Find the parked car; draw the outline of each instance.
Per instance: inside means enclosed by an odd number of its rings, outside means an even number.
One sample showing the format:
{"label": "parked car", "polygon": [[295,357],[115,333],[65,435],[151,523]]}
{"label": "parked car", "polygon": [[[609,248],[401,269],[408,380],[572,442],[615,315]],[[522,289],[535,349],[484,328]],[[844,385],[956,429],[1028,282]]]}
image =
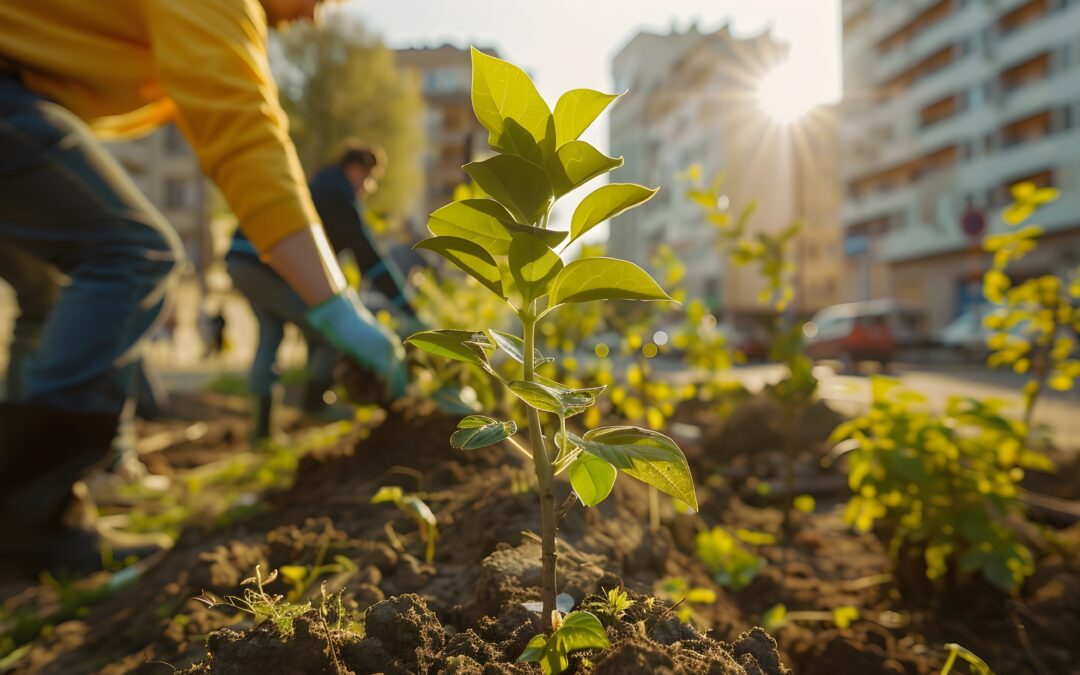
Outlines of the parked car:
{"label": "parked car", "polygon": [[994,309],[990,306],[982,305],[971,308],[961,314],[942,330],[938,342],[944,347],[967,359],[976,360],[984,360],[989,352],[987,345],[987,341],[992,332],[984,326],[983,321]]}
{"label": "parked car", "polygon": [[[972,308],[964,312],[951,322],[940,334],[938,341],[942,347],[949,349],[962,358],[979,361],[985,360],[990,353],[987,342],[991,335],[997,332],[988,328],[984,325],[985,318],[999,309],[991,305],[983,304]],[[1012,339],[1029,339],[1028,333],[1030,325],[1026,320],[1005,331]],[[1059,338],[1063,337],[1074,343],[1078,340],[1076,333],[1067,330],[1057,334]]]}
{"label": "parked car", "polygon": [[816,360],[831,359],[842,361],[849,369],[861,361],[876,361],[886,366],[894,360],[899,349],[917,346],[920,342],[921,313],[892,300],[885,299],[841,304],[827,307],[818,312],[803,327],[807,354]]}

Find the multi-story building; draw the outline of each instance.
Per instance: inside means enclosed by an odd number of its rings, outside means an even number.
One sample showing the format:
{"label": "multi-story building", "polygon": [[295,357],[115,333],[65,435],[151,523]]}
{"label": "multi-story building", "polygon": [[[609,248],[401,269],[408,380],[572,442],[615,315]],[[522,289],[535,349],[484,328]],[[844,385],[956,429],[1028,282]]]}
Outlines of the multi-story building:
{"label": "multi-story building", "polygon": [[140,190],[178,232],[185,246],[188,257],[200,271],[210,262],[211,251],[208,230],[208,187],[194,152],[175,126],[169,125],[149,135],[129,141],[106,143],[105,147],[117,159]]}
{"label": "multi-story building", "polygon": [[844,74],[843,133],[845,250],[857,269],[853,289],[862,298],[892,297],[925,310],[929,330],[936,331],[981,297],[979,279],[988,262],[979,249],[979,234],[1006,229],[999,212],[1009,201],[1009,185],[1025,180],[1062,189],[1062,199],[1040,211],[1036,221],[1047,229],[1042,246],[1015,270],[1021,276],[1069,269],[1080,263],[1080,48],[1080,0],[907,0],[845,0],[843,4]]}
{"label": "multi-story building", "polygon": [[616,56],[613,65],[616,89],[630,91],[615,104],[611,114],[611,154],[624,156],[625,164],[611,179],[662,187],[660,193],[645,205],[613,220],[612,253],[647,266],[659,246],[669,244],[687,267],[684,285],[691,296],[704,298],[725,320],[735,323],[767,312],[757,298],[765,283],[756,269],[731,266],[718,248],[716,232],[704,218],[699,206],[683,196],[689,186],[680,176],[692,165],[700,165],[706,178],[723,175],[723,201],[735,216],[753,202],[757,204],[750,231],[776,232],[801,216],[809,223],[796,245],[796,256],[814,267],[795,276],[797,313],[809,313],[840,298],[840,266],[825,263],[839,247],[839,184],[836,160],[837,129],[835,111],[821,110],[793,125],[782,125],[762,111],[757,90],[762,78],[786,57],[786,47],[766,33],[745,39],[734,37],[727,27],[706,35],[694,28],[665,35],[639,33]]}
{"label": "multi-story building", "polygon": [[[425,230],[428,214],[452,200],[454,188],[469,179],[461,166],[489,152],[487,144],[488,133],[474,116],[471,101],[471,58],[468,50],[445,44],[435,48],[411,48],[396,51],[396,62],[402,70],[413,73],[419,80],[426,107],[424,115],[426,146],[423,162],[425,178],[425,196],[419,211],[413,219],[414,234],[422,235]],[[486,54],[497,55],[494,49],[483,49]]]}

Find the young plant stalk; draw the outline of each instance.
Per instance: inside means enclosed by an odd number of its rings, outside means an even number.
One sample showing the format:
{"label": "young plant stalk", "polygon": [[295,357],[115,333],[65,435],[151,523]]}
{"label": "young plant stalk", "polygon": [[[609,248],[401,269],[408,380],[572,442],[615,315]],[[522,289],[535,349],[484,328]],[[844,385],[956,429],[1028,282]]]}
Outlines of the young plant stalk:
{"label": "young plant stalk", "polygon": [[[533,457],[533,464],[538,484],[541,517],[542,567],[542,614],[545,622],[551,620],[556,610],[557,553],[556,548],[557,525],[555,512],[553,464],[545,445],[538,410],[530,406],[527,411],[530,445]],[[535,383],[535,309],[537,303],[533,302],[523,320],[524,336],[524,354],[523,373],[524,381]]]}
{"label": "young plant stalk", "polygon": [[[427,225],[434,236],[415,246],[439,254],[508,304],[521,322],[521,336],[486,327],[469,330],[433,329],[414,334],[406,341],[421,351],[478,367],[504,386],[527,408],[528,448],[516,440],[517,424],[474,414],[462,419],[450,442],[458,450],[472,450],[504,442],[531,458],[539,489],[542,550],[542,607],[544,624],[550,621],[550,635],[535,636],[519,660],[537,662],[549,674],[567,669],[569,650],[609,646],[601,623],[585,610],[561,617],[556,610],[557,525],[554,478],[567,471],[573,491],[586,507],[596,506],[609,495],[619,471],[655,487],[697,509],[697,500],[687,461],[675,442],[658,432],[628,426],[587,429],[579,436],[568,429],[567,420],[592,408],[604,387],[574,388],[536,374],[537,367],[550,360],[535,349],[536,326],[546,315],[563,305],[601,300],[671,301],[650,274],[626,260],[587,255],[564,264],[559,252],[597,225],[648,200],[657,191],[634,184],[604,184],[583,199],[573,215],[569,232],[551,229],[547,218],[554,203],[562,196],[622,164],[621,158],[607,157],[578,137],[616,97],[581,88],[562,95],[553,113],[522,69],[473,49],[473,108],[487,130],[495,156],[464,166],[483,196],[470,195],[434,211]],[[540,412],[558,417],[558,432],[544,436]]]}

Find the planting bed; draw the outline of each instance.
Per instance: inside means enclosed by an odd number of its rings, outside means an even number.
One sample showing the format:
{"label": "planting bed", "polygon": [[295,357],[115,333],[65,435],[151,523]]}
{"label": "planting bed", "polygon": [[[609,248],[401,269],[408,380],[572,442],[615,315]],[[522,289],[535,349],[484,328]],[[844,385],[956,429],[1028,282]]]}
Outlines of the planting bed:
{"label": "planting bed", "polygon": [[[497,447],[467,452],[451,450],[447,440],[457,423],[422,404],[406,404],[307,454],[300,462],[290,488],[269,489],[245,509],[210,518],[212,525],[189,524],[174,548],[129,584],[65,615],[55,587],[7,588],[4,608],[5,630],[17,615],[54,616],[55,623],[7,665],[17,673],[275,673],[540,673],[538,666],[514,662],[541,623],[522,603],[539,600],[539,526],[535,488],[522,488],[524,472],[518,458]],[[647,486],[620,480],[611,498],[592,510],[572,506],[560,528],[559,591],[588,606],[605,590],[625,586],[633,603],[620,619],[599,614],[613,646],[608,650],[575,652],[570,673],[844,673],[937,673],[945,659],[944,643],[957,642],[984,658],[999,673],[1080,673],[1080,528],[1057,531],[1017,599],[1009,599],[987,586],[956,588],[949,599],[933,605],[920,568],[904,565],[892,575],[885,545],[873,534],[855,534],[843,526],[840,507],[846,496],[825,473],[809,468],[799,479],[819,494],[815,511],[798,515],[790,538],[781,532],[782,513],[763,491],[746,488],[779,478],[785,457],[778,440],[761,433],[762,402],[750,401],[724,425],[701,409],[686,407],[677,419],[703,428],[699,441],[681,440],[699,486],[701,516],[677,513],[667,499],[661,501],[662,528],[650,531]],[[236,399],[205,397],[182,402],[177,418],[143,430],[163,434],[162,447],[146,456],[151,468],[180,480],[197,465],[246,450],[243,408]],[[241,595],[243,581],[256,571],[332,564],[339,555],[350,562],[324,568],[297,601],[313,603],[285,632],[268,620],[253,628],[250,616],[221,605],[210,608],[193,597]],[[719,587],[693,552],[696,532],[716,525],[772,533],[777,541],[755,548],[766,562],[750,584],[736,591]],[[404,512],[370,499],[384,484],[419,493],[438,518],[440,536],[434,560],[427,564],[417,525]],[[691,605],[700,630],[681,622],[671,597],[652,598],[662,581],[675,577],[715,592],[715,602]],[[842,630],[827,620],[793,620],[767,632],[753,628],[779,603],[791,613],[857,607],[860,617]],[[799,465],[816,467],[834,417],[822,408],[807,425]],[[214,420],[208,427],[169,439],[210,413]],[[266,591],[284,595],[292,590],[279,578]],[[564,480],[556,488],[560,499],[569,491]]]}

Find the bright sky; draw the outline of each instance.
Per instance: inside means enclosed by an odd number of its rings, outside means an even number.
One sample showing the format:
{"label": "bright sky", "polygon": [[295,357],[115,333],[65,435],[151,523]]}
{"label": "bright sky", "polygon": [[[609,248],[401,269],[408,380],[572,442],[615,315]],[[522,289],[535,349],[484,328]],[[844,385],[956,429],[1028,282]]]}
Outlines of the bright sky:
{"label": "bright sky", "polygon": [[[839,0],[349,0],[343,10],[359,14],[391,47],[432,46],[447,42],[463,46],[473,44],[496,47],[500,56],[528,70],[540,91],[552,106],[563,91],[584,87],[612,93],[611,59],[638,31],[669,32],[673,25],[683,31],[695,21],[703,32],[714,31],[729,21],[736,35],[755,35],[771,25],[773,35],[791,44],[789,81],[809,89],[799,92],[801,97],[830,102],[839,98]],[[608,147],[606,116],[602,116],[583,138],[603,151]]]}

